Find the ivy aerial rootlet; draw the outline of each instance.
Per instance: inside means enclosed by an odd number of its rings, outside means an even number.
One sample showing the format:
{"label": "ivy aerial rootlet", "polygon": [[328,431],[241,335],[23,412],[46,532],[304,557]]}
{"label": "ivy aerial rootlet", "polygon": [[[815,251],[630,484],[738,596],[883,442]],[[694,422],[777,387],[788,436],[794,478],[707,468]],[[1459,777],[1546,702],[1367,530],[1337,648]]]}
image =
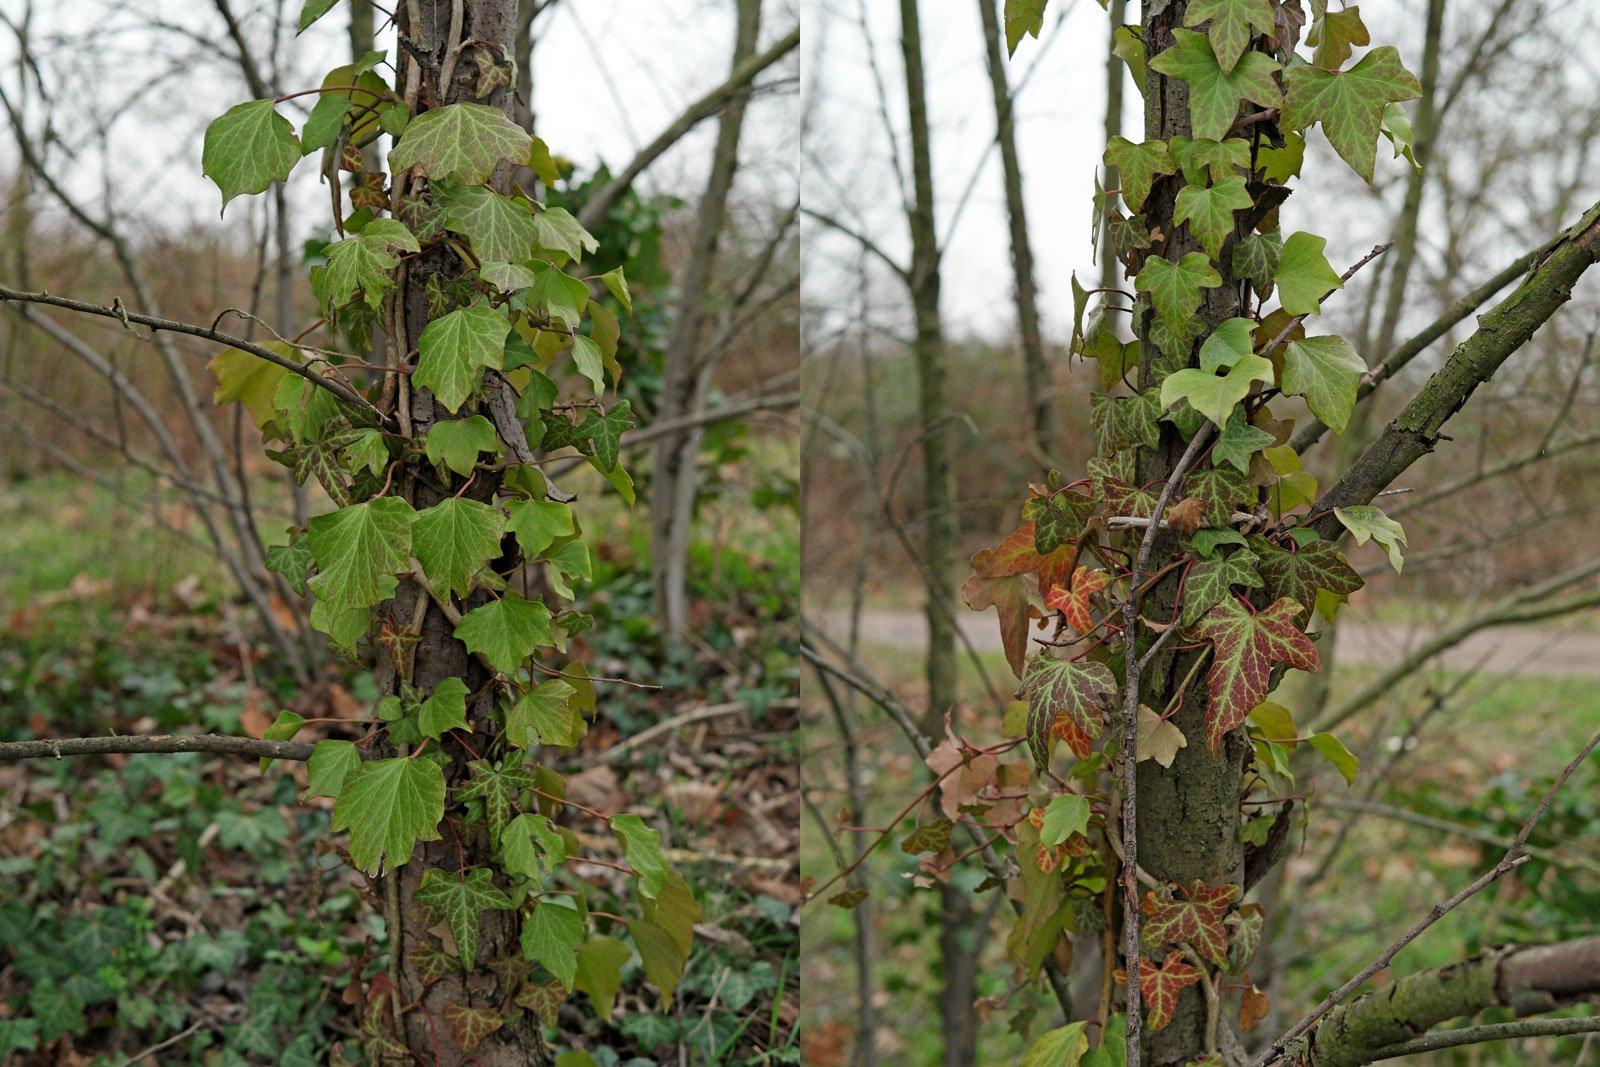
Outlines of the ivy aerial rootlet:
{"label": "ivy aerial rootlet", "polygon": [[[320,89],[235,105],[209,125],[202,165],[228,203],[285,180],[305,156],[318,152],[333,192],[335,240],[322,248],[309,274],[325,327],[357,357],[280,338],[266,343],[288,366],[233,348],[212,360],[218,403],[239,402],[298,483],[318,482],[337,508],[312,518],[269,552],[267,566],[298,594],[313,596],[310,623],[346,653],[370,635],[395,664],[395,689],[372,708],[373,731],[359,742],[319,740],[309,760],[307,797],[333,798],[333,830],[348,832],[348,862],[370,875],[387,875],[416,858],[418,843],[442,839],[443,826],[481,826],[488,843],[479,865],[425,871],[414,900],[449,928],[449,944],[415,931],[405,952],[431,979],[488,963],[498,975],[509,1012],[530,1011],[547,1026],[570,991],[582,990],[606,1017],[633,956],[668,1000],[686,963],[699,907],[683,878],[667,866],[657,833],[635,815],[606,816],[567,802],[565,779],[540,758],[578,745],[596,708],[594,685],[582,663],[566,660],[567,643],[591,621],[574,607],[572,582],[590,577],[590,557],[572,497],[552,485],[536,455],[571,454],[589,463],[632,505],[634,486],[619,457],[619,440],[633,420],[627,400],[605,401],[620,381],[618,312],[632,311],[622,268],[589,278],[573,270],[597,244],[573,215],[491,179],[527,167],[548,187],[560,177],[548,148],[492,106],[462,101],[418,111],[386,78],[387,55],[376,52],[329,72]],[[629,917],[590,915],[583,882],[567,873],[584,843],[564,821],[574,812],[608,824],[637,891],[637,912]],[[402,581],[414,582],[490,680],[478,693],[454,676],[424,689],[411,676],[423,616],[396,619],[391,606]],[[520,916],[520,955],[481,960],[480,917],[497,910]],[[466,1053],[505,1023],[505,1013],[452,1003],[443,1012]],[[427,257],[427,321],[410,352],[404,350],[408,265]],[[468,40],[457,50],[476,60],[478,99],[509,85],[515,73],[488,44]],[[552,592],[533,600],[510,588],[501,568],[510,538]],[[365,1021],[371,1063],[394,1053],[396,1022]],[[424,430],[412,427],[409,398],[427,392],[446,413]],[[288,98],[317,97],[299,130],[279,109]],[[368,145],[392,137],[387,173],[369,168]],[[267,736],[289,740],[302,722],[284,711]],[[349,388],[335,394],[293,371],[295,363]],[[310,0],[301,16],[302,31],[335,4]],[[387,348],[382,365],[363,362],[380,333]],[[368,390],[351,385],[351,370],[378,371]],[[613,922],[626,940],[594,933],[596,921]],[[496,491],[466,495],[476,479]]]}

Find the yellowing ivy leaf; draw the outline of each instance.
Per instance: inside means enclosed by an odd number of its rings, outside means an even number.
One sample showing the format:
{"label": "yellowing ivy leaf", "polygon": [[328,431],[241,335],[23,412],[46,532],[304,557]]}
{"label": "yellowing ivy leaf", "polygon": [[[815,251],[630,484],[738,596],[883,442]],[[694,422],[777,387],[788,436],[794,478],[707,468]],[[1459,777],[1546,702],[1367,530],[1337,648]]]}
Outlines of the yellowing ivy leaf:
{"label": "yellowing ivy leaf", "polygon": [[350,860],[359,869],[371,875],[404,865],[411,857],[416,841],[440,840],[439,825],[443,818],[445,786],[441,768],[429,760],[399,758],[364,762],[348,772],[336,802],[331,825],[333,830],[350,830]]}
{"label": "yellowing ivy leaf", "polygon": [[1383,547],[1396,573],[1400,573],[1403,565],[1403,556],[1399,547],[1407,543],[1406,534],[1400,523],[1387,517],[1380,508],[1368,504],[1334,509],[1335,516],[1352,534],[1358,546],[1364,546],[1370,538]]}
{"label": "yellowing ivy leaf", "polygon": [[1004,9],[1004,22],[1008,54],[1013,55],[1024,34],[1030,34],[1037,39],[1042,28],[1044,11],[1049,0],[1005,0]]}
{"label": "yellowing ivy leaf", "polygon": [[1170,768],[1179,750],[1187,746],[1187,740],[1182,731],[1169,721],[1164,720],[1149,708],[1140,704],[1137,725],[1137,742],[1138,760],[1153,759],[1164,768]]}
{"label": "yellowing ivy leaf", "polygon": [[1305,609],[1292,599],[1281,598],[1265,608],[1253,611],[1234,597],[1225,597],[1197,622],[1185,628],[1185,634],[1192,640],[1212,641],[1213,657],[1208,673],[1207,741],[1210,751],[1219,752],[1225,735],[1243,723],[1251,710],[1261,703],[1269,690],[1272,664],[1283,663],[1306,672],[1320,669],[1317,651],[1310,639],[1294,622]]}
{"label": "yellowing ivy leaf", "polygon": [[1090,1041],[1085,1031],[1087,1023],[1079,1021],[1043,1033],[1030,1047],[1020,1062],[1020,1067],[1079,1067]]}

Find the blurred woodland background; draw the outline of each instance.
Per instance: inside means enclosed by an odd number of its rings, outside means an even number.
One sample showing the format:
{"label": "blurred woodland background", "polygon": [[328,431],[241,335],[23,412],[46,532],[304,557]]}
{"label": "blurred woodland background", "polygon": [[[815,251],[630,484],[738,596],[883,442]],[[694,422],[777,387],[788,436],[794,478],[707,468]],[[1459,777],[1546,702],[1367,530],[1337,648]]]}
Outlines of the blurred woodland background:
{"label": "blurred woodland background", "polygon": [[[961,582],[969,554],[1015,529],[1022,487],[1051,468],[1077,473],[1092,453],[1088,397],[1104,388],[1092,363],[1066,356],[1074,318],[1071,285],[1131,289],[1113,258],[1091,259],[1091,202],[1108,138],[1142,139],[1142,101],[1110,27],[1138,20],[1137,4],[1054,0],[1040,34],[1007,59],[995,0],[926,0],[896,5],[817,0],[805,4],[803,271],[804,277],[803,599],[807,646],[908,708],[934,742],[944,735],[943,707],[928,707],[928,600],[953,611],[955,727],[993,740],[1013,688],[993,613],[971,613],[923,563],[930,525],[947,524]],[[1593,531],[1600,495],[1599,286],[1586,278],[1570,302],[1454,419],[1451,444],[1417,465],[1383,507],[1404,524],[1412,547],[1398,576],[1375,546],[1346,549],[1368,584],[1319,642],[1325,673],[1292,679],[1287,699],[1299,722],[1339,728],[1361,763],[1352,787],[1330,766],[1295,771],[1313,830],[1261,888],[1270,924],[1252,976],[1272,999],[1260,1032],[1279,1034],[1437,899],[1499,857],[1532,803],[1600,721],[1600,554]],[[1325,304],[1331,330],[1349,337],[1372,368],[1398,353],[1411,364],[1380,385],[1342,438],[1324,437],[1307,455],[1308,467],[1337,470],[1383,427],[1540,247],[1597,200],[1600,70],[1581,43],[1597,30],[1595,5],[1561,0],[1401,0],[1361,6],[1374,40],[1394,44],[1423,81],[1423,97],[1409,104],[1419,171],[1380,142],[1377,180],[1368,188],[1316,137],[1306,152],[1303,187],[1281,208],[1285,229],[1316,228],[1337,271],[1383,241],[1395,246]],[[857,867],[846,885],[869,893],[854,909],[809,904],[802,942],[808,1064],[1013,1062],[1056,1010],[1047,994],[1017,984],[1005,941],[1013,920],[1000,892],[972,895],[985,873],[971,862],[941,876],[889,842]],[[903,730],[874,702],[822,671],[807,673],[801,731],[806,787],[802,870],[820,884],[867,846],[930,778]],[[1557,800],[1533,864],[1442,922],[1396,960],[1395,974],[1448,963],[1491,943],[1589,933],[1600,892],[1592,842],[1600,824],[1592,762]],[[1600,1064],[1593,1035],[1435,1053],[1394,1062],[1440,1064]],[[925,448],[947,435],[950,497],[929,486]],[[940,372],[949,404],[934,411],[918,385]],[[923,99],[928,127],[907,122]]]}
{"label": "blurred woodland background", "polygon": [[[798,1062],[796,830],[800,807],[792,741],[798,682],[798,168],[786,131],[796,126],[798,13],[786,0],[522,0],[517,120],[552,146],[562,179],[539,195],[579,216],[603,249],[587,274],[624,267],[634,299],[619,342],[625,394],[641,422],[622,445],[639,500],[631,507],[586,466],[563,483],[591,502],[592,573],[570,574],[596,624],[580,641],[596,672],[660,687],[606,687],[593,729],[570,761],[572,795],[598,810],[640,812],[702,895],[701,937],[670,1007],[631,972],[609,1024],[578,1013],[562,1023],[599,1064]],[[307,601],[264,564],[292,527],[333,505],[266,458],[241,405],[212,406],[214,344],[25,304],[0,305],[0,740],[193,729],[260,737],[282,707],[318,722],[300,737],[343,736],[375,699],[368,668],[332,654],[306,623]],[[326,847],[328,807],[297,805],[305,769],[201,755],[0,763],[0,1063],[111,1064],[159,1046],[157,1062],[323,1064],[340,1043],[358,1046],[340,997],[383,933],[363,883]],[[397,46],[383,7],[356,0],[296,39],[299,4],[239,0],[52,3],[0,0],[0,283],[235,330],[247,337],[309,337],[331,346],[305,276],[330,240],[326,188],[313,167],[216,221],[216,190],[201,177],[200,131],[228,105],[317,85],[327,68]],[[621,879],[598,865],[583,875],[599,887]],[[288,101],[297,123],[315,100]]]}

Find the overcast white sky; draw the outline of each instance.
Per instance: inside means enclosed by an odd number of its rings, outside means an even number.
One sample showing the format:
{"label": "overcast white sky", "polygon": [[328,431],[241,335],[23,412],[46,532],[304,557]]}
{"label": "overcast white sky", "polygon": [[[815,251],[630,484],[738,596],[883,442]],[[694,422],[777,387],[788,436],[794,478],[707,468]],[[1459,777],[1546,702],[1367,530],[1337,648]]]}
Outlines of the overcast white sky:
{"label": "overcast white sky", "polygon": [[[182,0],[0,0],[0,12],[15,24],[32,8],[31,38],[56,104],[51,114],[60,143],[51,147],[52,168],[79,194],[96,201],[108,195],[123,216],[165,227],[216,223],[220,194],[201,174],[200,149],[204,126],[226,108],[249,97],[242,78],[222,53],[229,49],[223,23],[211,2]],[[726,78],[734,24],[732,0],[564,0],[540,19],[533,95],[538,132],[556,152],[589,167],[602,159],[618,170],[691,101]],[[744,129],[740,188],[751,201],[792,202],[798,167],[790,134],[797,124],[793,85],[785,92],[759,98]],[[289,90],[318,86],[327,69],[349,61],[347,0],[298,38],[283,34],[281,84]],[[639,183],[643,190],[696,196],[715,130],[715,123],[705,123],[647,171]],[[232,0],[248,35],[263,50],[270,45],[273,21],[280,13],[291,29],[301,0]],[[43,130],[38,89],[20,78],[15,35],[0,27],[0,80],[13,100],[25,100],[35,137]],[[327,200],[312,157],[290,178],[300,236],[327,217]],[[792,29],[799,14],[792,0],[766,0],[761,46]],[[262,198],[241,198],[229,206],[227,220],[249,218]],[[16,151],[8,138],[0,139],[0,172],[15,171]],[[761,81],[793,79],[796,63],[792,56]],[[297,125],[312,100],[303,98],[280,107]],[[392,28],[379,34],[379,48],[393,48]]]}

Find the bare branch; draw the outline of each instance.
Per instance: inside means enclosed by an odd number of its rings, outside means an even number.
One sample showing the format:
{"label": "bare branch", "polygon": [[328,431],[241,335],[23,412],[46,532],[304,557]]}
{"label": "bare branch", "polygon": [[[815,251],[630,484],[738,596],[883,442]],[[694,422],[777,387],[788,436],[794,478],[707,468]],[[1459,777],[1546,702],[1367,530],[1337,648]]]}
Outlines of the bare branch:
{"label": "bare branch", "polygon": [[223,735],[187,735],[137,735],[43,740],[0,743],[0,762],[29,759],[121,753],[126,754],[201,752],[257,758],[272,758],[303,762],[309,759],[315,746],[310,742],[272,741]]}

